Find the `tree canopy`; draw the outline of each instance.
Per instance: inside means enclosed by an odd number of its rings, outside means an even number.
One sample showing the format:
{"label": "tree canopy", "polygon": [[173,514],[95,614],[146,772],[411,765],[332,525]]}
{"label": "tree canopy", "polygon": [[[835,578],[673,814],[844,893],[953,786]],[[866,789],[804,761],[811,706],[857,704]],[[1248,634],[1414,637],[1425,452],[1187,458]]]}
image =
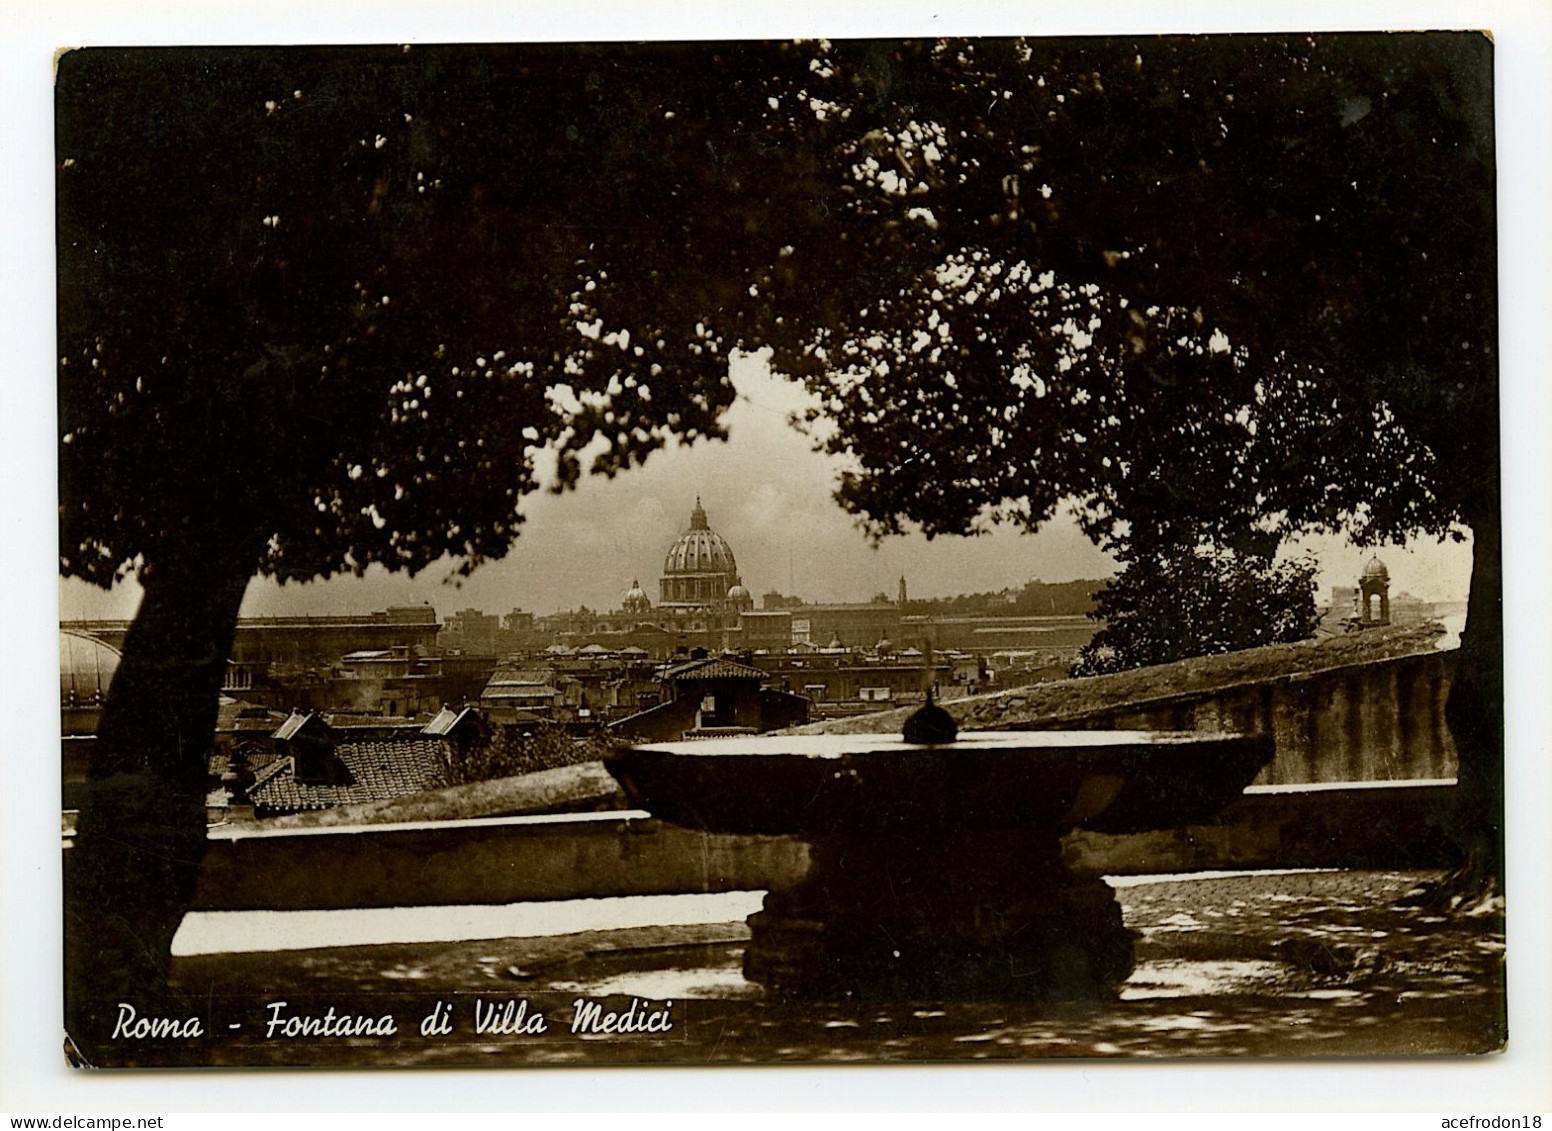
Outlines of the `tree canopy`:
{"label": "tree canopy", "polygon": [[777,344],[774,363],[802,376],[823,402],[809,417],[821,444],[852,461],[837,495],[877,531],[971,532],[999,519],[1033,529],[1070,503],[1088,534],[1115,551],[1152,544],[1207,547],[1269,559],[1268,546],[1298,529],[1341,529],[1363,542],[1420,533],[1473,536],[1472,593],[1446,714],[1459,756],[1458,838],[1468,863],[1439,893],[1479,897],[1495,889],[1502,834],[1502,646],[1495,191],[1491,41],[1480,32],[954,42],[837,48],[822,69],[850,91],[867,132],[853,145],[827,151],[855,195],[842,216],[845,270],[868,288]]}
{"label": "tree canopy", "polygon": [[1035,527],[1069,499],[1101,540],[1130,516],[1185,515],[1224,531],[1343,523],[1369,538],[1446,528],[1495,490],[1496,394],[1490,46],[1478,35],[1334,35],[779,45],[76,52],[61,59],[59,92],[63,572],[101,582],[175,551],[192,527],[251,529],[264,571],[295,580],[376,563],[414,570],[449,552],[471,565],[509,546],[540,449],[558,448],[565,482],[587,462],[612,474],[668,439],[718,433],[731,347],[773,345],[775,365],[819,390],[827,445],[856,461],[839,497],[878,528],[964,533],[988,515]]}
{"label": "tree canopy", "polygon": [[[1096,538],[1112,538],[1119,523],[1191,519],[1229,538],[1309,526],[1343,526],[1368,539],[1447,528],[1496,509],[1496,344],[1490,44],[1480,35],[1341,35],[932,44],[894,50],[888,116],[843,155],[858,198],[844,220],[859,232],[892,225],[916,232],[908,262],[883,246],[850,269],[887,281],[809,332],[799,358],[777,355],[822,394],[828,448],[856,460],[840,497],[886,532],[908,519],[929,532],[966,532],[987,516],[1035,527],[1069,499]],[[833,67],[877,75],[875,56],[850,46]]]}
{"label": "tree canopy", "polygon": [[448,553],[472,565],[509,547],[542,450],[559,452],[561,481],[573,482],[586,462],[613,474],[670,438],[715,435],[731,394],[725,366],[738,315],[783,263],[781,249],[822,201],[810,151],[791,143],[815,119],[769,105],[796,49],[755,45],[708,50],[658,47],[533,47],[76,51],[60,59],[58,91],[62,572],[104,584],[129,568],[153,573],[171,559],[231,543],[251,567],[289,581],[362,568],[372,561],[413,571]]}
{"label": "tree canopy", "polygon": [[1281,560],[1245,549],[1216,547],[1191,540],[1163,543],[1133,535],[1121,551],[1122,571],[1099,592],[1092,616],[1103,624],[1081,651],[1071,673],[1076,676],[1095,675],[1279,643],[1294,643],[1312,636],[1320,617],[1315,598],[1316,561],[1309,557]]}
{"label": "tree canopy", "polygon": [[414,572],[450,553],[468,569],[509,549],[546,458],[556,458],[562,486],[589,469],[615,474],[669,439],[715,435],[732,394],[725,360],[797,247],[825,217],[815,146],[795,143],[824,124],[809,108],[774,96],[808,80],[807,49],[755,44],[720,48],[598,46],[74,51],[58,60],[56,100],[61,573],[105,585],[133,570],[145,589],[99,728],[66,885],[67,1012],[70,1031],[89,1061],[110,1030],[114,1003],[164,987],[171,937],[190,901],[204,848],[206,757],[242,594],[255,571],[298,581],[378,564]]}

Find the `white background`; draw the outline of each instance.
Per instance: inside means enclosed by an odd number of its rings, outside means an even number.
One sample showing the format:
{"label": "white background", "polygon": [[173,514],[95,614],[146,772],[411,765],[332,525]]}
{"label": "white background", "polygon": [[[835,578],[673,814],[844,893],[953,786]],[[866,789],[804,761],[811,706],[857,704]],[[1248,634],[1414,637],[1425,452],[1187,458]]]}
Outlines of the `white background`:
{"label": "white background", "polygon": [[[498,11],[494,5],[414,2],[342,3],[12,3],[0,5],[0,332],[0,601],[0,838],[3,898],[0,1011],[0,1110],[15,1112],[663,1110],[781,1109],[1135,1111],[1547,1111],[1549,1107],[1549,950],[1549,753],[1545,726],[1549,500],[1548,203],[1552,93],[1552,6],[1538,0],[1419,3],[1091,3],[1054,6],[947,2],[680,4],[665,12],[619,1],[570,6],[548,3]],[[1485,28],[1497,42],[1504,416],[1509,781],[1511,1043],[1506,1055],[1469,1061],[1239,1064],[1042,1063],[997,1066],[477,1072],[69,1073],[60,1054],[56,600],[50,59],[56,47],[75,45],[465,41],[473,39],[683,38],[1116,32]],[[1438,1119],[1418,1119],[1406,1125],[1439,1127]]]}

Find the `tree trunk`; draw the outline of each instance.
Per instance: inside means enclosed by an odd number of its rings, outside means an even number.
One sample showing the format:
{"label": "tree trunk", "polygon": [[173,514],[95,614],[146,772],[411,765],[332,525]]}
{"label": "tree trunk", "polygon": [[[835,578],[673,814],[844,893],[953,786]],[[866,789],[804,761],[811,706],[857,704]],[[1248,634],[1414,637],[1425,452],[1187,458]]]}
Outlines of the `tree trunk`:
{"label": "tree trunk", "polygon": [[1479,880],[1503,883],[1504,717],[1501,518],[1495,497],[1473,521],[1473,570],[1467,621],[1445,714],[1461,761],[1458,777],[1464,808],[1466,844]]}
{"label": "tree trunk", "polygon": [[1494,898],[1504,890],[1504,723],[1501,520],[1496,493],[1468,517],[1473,535],[1473,565],[1467,617],[1446,706],[1446,720],[1458,754],[1457,799],[1453,833],[1465,859],[1462,865],[1442,881],[1408,894],[1406,902],[1444,909],[1491,910]]}
{"label": "tree trunk", "polygon": [[169,1008],[167,985],[171,940],[191,902],[205,846],[208,758],[224,672],[254,557],[231,552],[212,556],[188,555],[145,572],[143,603],[128,633],[96,739],[74,847],[66,853],[65,890],[66,1021],[68,1036],[86,1063],[99,1063],[97,1052],[112,1035],[120,1001],[130,1003],[142,1017]]}

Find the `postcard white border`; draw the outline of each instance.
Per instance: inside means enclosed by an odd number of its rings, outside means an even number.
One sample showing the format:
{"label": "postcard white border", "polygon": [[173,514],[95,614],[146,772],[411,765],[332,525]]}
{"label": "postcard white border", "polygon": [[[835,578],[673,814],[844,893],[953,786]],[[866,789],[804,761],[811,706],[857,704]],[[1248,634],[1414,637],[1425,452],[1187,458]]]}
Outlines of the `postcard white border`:
{"label": "postcard white border", "polygon": [[[1038,5],[982,2],[800,3],[639,5],[618,0],[582,5],[530,4],[499,14],[490,5],[381,0],[368,6],[333,0],[267,4],[74,2],[7,5],[0,70],[0,367],[0,549],[4,643],[0,650],[0,766],[0,867],[4,867],[0,1040],[0,1110],[57,1112],[469,1110],[848,1110],[1245,1111],[1548,1110],[1544,1066],[1551,1063],[1547,879],[1552,791],[1545,712],[1549,626],[1546,524],[1552,519],[1547,348],[1552,114],[1552,8],[1538,0],[1244,4],[1235,0]],[[1506,612],[1512,908],[1509,918],[1510,1048],[1500,1057],[1460,1062],[1074,1063],[689,1070],[680,1068],[436,1072],[180,1073],[78,1074],[64,1068],[57,1037],[60,989],[54,686],[54,546],[52,175],[49,61],[54,48],[74,44],[405,42],[531,39],[898,35],[1490,27],[1497,43],[1506,526]]]}

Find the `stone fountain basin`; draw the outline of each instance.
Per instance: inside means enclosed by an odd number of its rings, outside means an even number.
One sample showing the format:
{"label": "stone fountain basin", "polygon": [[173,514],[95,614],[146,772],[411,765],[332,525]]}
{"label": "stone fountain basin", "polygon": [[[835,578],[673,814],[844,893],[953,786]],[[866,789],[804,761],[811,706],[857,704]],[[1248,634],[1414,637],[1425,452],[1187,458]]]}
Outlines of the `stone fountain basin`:
{"label": "stone fountain basin", "polygon": [[892,735],[806,735],[745,737],[637,745],[610,756],[606,765],[636,805],[673,824],[715,833],[807,836],[1006,829],[1063,833],[1080,827],[1114,834],[1168,828],[1205,820],[1239,796],[1274,755],[1271,736],[1147,731],[990,731],[962,734],[950,745],[917,745]]}

